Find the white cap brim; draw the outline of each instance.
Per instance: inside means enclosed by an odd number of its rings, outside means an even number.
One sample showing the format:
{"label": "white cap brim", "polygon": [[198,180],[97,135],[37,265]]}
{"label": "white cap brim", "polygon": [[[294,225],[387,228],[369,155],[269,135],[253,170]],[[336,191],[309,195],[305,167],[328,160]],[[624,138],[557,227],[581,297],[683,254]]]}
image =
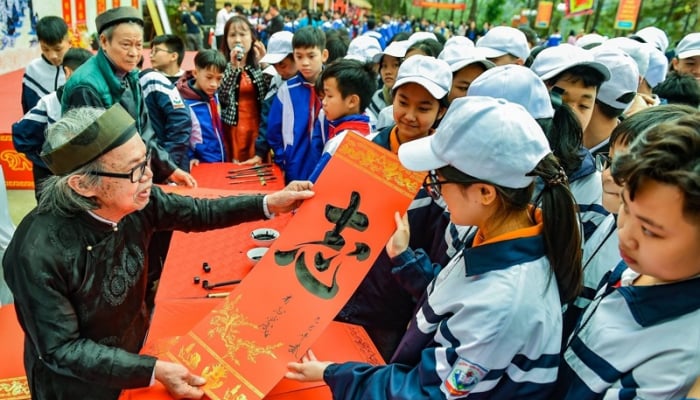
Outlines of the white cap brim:
{"label": "white cap brim", "polygon": [[433,97],[437,99],[441,99],[447,95],[448,91],[442,88],[431,80],[427,78],[419,76],[410,76],[397,80],[391,90],[394,91],[401,86],[407,83],[415,83],[420,85],[426,89]]}
{"label": "white cap brim", "polygon": [[405,168],[414,171],[428,171],[438,169],[449,164],[437,156],[432,147],[432,141],[434,135],[425,137],[401,144],[398,151],[398,156],[401,163]]}
{"label": "white cap brim", "polygon": [[677,55],[677,58],[682,59],[698,56],[700,56],[700,49],[693,49],[695,50],[690,50],[682,52]]}
{"label": "white cap brim", "polygon": [[452,72],[458,71],[470,65],[475,64],[480,64],[487,70],[496,66],[494,63],[488,60],[476,59],[467,59],[460,61],[453,63],[455,64],[450,64],[450,68]]}
{"label": "white cap brim", "polygon": [[275,64],[280,62],[290,54],[291,53],[282,54],[276,53],[278,54],[268,53],[260,59],[260,63]]}

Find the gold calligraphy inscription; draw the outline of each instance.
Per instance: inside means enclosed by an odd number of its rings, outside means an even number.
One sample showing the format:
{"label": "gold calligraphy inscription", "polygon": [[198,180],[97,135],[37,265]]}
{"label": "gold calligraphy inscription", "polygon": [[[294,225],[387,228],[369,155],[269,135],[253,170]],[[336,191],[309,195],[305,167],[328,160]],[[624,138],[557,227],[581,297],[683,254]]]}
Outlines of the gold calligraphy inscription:
{"label": "gold calligraphy inscription", "polygon": [[335,155],[356,166],[363,171],[381,180],[394,189],[407,197],[414,197],[418,191],[423,178],[425,174],[421,172],[415,172],[405,169],[398,161],[395,155],[376,145],[368,143],[366,139],[359,137],[358,135],[348,134],[339,147]]}
{"label": "gold calligraphy inscription", "polygon": [[31,397],[26,377],[16,377],[10,378],[0,379],[0,399],[5,400],[29,400]]}

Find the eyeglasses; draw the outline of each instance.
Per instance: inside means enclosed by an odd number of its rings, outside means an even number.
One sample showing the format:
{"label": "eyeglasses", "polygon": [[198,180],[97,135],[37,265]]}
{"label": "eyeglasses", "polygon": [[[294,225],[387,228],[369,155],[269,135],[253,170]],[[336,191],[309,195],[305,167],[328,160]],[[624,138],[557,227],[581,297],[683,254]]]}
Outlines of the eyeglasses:
{"label": "eyeglasses", "polygon": [[609,168],[612,160],[608,153],[607,152],[605,153],[599,153],[595,155],[595,166],[598,171],[601,172]]}
{"label": "eyeglasses", "polygon": [[125,179],[129,179],[131,183],[135,183],[140,182],[144,175],[147,167],[151,168],[150,167],[151,151],[149,150],[146,155],[146,159],[142,162],[138,164],[127,173],[121,173],[98,171],[92,171],[88,173],[91,175]]}
{"label": "eyeglasses", "polygon": [[161,48],[155,47],[151,49],[151,54],[155,55],[156,54],[159,52],[174,53],[174,51],[172,51],[166,48]]}
{"label": "eyeglasses", "polygon": [[441,185],[444,184],[451,183],[466,184],[477,183],[475,182],[469,182],[449,180],[440,180],[434,170],[428,173],[425,178],[423,182],[422,186],[433,200],[438,200],[441,196]]}

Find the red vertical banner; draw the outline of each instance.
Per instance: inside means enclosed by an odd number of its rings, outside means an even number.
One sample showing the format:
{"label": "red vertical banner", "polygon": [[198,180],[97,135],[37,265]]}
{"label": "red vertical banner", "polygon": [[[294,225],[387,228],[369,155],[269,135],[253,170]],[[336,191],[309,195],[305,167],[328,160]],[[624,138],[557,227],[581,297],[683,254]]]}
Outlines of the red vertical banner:
{"label": "red vertical banner", "polygon": [[537,14],[535,25],[536,28],[547,28],[549,27],[553,9],[553,2],[549,1],[540,1],[538,9]]}
{"label": "red vertical banner", "polygon": [[72,20],[72,13],[71,0],[63,0],[62,3],[62,15],[64,20],[68,26],[71,26],[73,21]]}
{"label": "red vertical banner", "polygon": [[616,17],[614,27],[619,30],[634,30],[641,4],[641,0],[621,0],[619,4]]}
{"label": "red vertical banner", "polygon": [[113,8],[120,7],[121,5],[121,0],[112,0],[112,4]]}
{"label": "red vertical banner", "polygon": [[85,0],[75,0],[76,14],[76,24],[80,26],[81,25],[85,25],[87,21],[86,16],[86,7]]}
{"label": "red vertical banner", "polygon": [[106,11],[106,0],[97,0],[96,3],[96,11],[97,15],[98,15]]}
{"label": "red vertical banner", "polygon": [[132,7],[137,8],[135,9],[139,9],[139,5],[140,1],[138,0],[132,0]]}

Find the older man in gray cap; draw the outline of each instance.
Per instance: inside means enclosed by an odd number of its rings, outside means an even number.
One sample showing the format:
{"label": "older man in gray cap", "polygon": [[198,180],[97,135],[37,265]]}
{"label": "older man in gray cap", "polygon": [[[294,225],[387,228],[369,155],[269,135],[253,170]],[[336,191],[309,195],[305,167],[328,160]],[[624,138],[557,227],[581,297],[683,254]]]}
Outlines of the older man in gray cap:
{"label": "older man in gray cap", "polygon": [[153,174],[150,168],[150,152],[138,134],[136,123],[121,105],[117,104],[107,110],[88,107],[71,109],[48,130],[42,156],[48,167],[56,175],[47,179],[40,203],[19,225],[3,259],[6,280],[14,295],[18,318],[25,333],[25,367],[33,399],[118,399],[121,389],[149,386],[154,379],[162,382],[175,398],[200,398],[204,392],[198,387],[205,383],[203,378],[193,375],[181,365],[138,354],[148,329],[151,310],[146,303],[148,254],[146,249],[155,230],[176,230],[199,231],[219,228],[291,211],[312,195],[310,182],[293,182],[284,190],[264,196],[242,196],[205,200],[165,193],[152,183]]}

